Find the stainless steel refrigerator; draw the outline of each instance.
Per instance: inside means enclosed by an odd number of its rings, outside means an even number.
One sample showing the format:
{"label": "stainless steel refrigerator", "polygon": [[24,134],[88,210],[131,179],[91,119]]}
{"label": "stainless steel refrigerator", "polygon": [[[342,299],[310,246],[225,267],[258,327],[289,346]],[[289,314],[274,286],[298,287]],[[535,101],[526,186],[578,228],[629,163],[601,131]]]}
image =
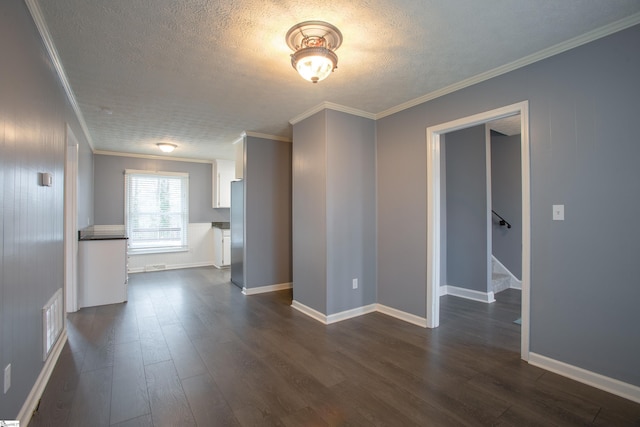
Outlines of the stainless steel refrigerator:
{"label": "stainless steel refrigerator", "polygon": [[241,179],[240,181],[231,181],[231,197],[230,220],[231,242],[231,281],[236,285],[242,289],[244,286],[244,198],[244,184]]}

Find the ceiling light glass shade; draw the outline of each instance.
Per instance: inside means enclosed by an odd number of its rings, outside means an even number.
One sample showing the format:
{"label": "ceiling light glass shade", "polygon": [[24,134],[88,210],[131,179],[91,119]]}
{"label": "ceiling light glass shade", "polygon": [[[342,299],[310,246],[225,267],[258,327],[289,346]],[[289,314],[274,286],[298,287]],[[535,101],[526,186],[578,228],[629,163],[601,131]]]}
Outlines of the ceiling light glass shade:
{"label": "ceiling light glass shade", "polygon": [[337,55],[328,49],[321,47],[312,47],[299,50],[291,55],[292,65],[304,79],[316,83],[325,79],[337,68]]}
{"label": "ceiling light glass shade", "polygon": [[178,145],[167,143],[158,143],[157,145],[162,152],[168,153],[172,152],[177,146]]}
{"label": "ceiling light glass shade", "polygon": [[342,34],[336,27],[328,23],[321,21],[307,21],[295,25],[289,30],[286,36],[287,45],[295,52],[291,55],[291,64],[299,73],[306,80],[316,83],[328,77],[337,67],[338,58],[334,51],[339,48],[342,42]]}

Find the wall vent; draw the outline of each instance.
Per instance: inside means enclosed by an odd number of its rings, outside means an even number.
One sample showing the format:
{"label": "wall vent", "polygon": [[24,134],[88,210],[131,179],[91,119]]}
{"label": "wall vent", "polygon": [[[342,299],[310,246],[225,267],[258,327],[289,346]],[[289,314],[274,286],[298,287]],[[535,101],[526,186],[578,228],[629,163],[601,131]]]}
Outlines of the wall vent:
{"label": "wall vent", "polygon": [[144,271],[147,272],[163,270],[167,269],[166,268],[166,264],[154,264],[152,265],[147,265],[144,267]]}
{"label": "wall vent", "polygon": [[42,310],[43,334],[43,361],[46,361],[47,358],[56,341],[63,329],[63,311],[62,288],[59,288],[45,305]]}

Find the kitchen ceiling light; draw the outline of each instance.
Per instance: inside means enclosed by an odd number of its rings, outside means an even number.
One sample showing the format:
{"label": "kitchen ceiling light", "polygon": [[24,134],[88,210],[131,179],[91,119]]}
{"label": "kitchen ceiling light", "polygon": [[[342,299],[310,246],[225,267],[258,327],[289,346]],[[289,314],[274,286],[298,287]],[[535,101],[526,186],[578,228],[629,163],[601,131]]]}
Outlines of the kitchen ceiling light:
{"label": "kitchen ceiling light", "polygon": [[168,153],[172,152],[177,146],[177,145],[169,143],[158,143],[157,145],[162,152]]}
{"label": "kitchen ceiling light", "polygon": [[296,69],[303,78],[314,83],[323,80],[329,76],[337,67],[338,58],[334,51],[338,49],[342,42],[342,34],[336,27],[328,23],[321,21],[306,21],[295,25],[287,32],[286,41],[288,45],[294,52],[291,56],[291,63],[294,69]]}

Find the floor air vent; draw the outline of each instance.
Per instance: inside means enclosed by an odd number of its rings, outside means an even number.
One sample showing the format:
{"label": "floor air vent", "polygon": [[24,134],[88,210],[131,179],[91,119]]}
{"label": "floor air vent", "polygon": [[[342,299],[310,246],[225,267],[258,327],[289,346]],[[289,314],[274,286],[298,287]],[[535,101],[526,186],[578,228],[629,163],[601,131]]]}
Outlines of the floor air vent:
{"label": "floor air vent", "polygon": [[151,265],[147,265],[144,267],[144,271],[147,272],[165,270],[166,268],[166,264],[155,264]]}

